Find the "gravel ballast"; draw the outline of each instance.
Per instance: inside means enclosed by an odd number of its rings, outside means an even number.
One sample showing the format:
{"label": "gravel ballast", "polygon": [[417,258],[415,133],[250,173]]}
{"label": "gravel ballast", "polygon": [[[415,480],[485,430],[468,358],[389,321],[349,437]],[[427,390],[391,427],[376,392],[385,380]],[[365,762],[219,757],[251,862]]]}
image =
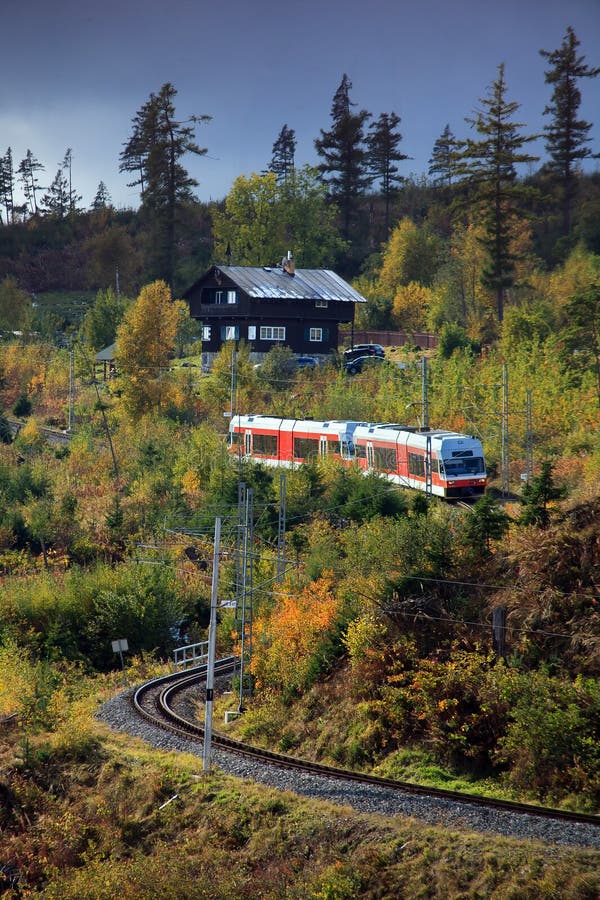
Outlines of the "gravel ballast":
{"label": "gravel ballast", "polygon": [[[358,811],[389,816],[406,816],[416,818],[428,824],[500,835],[521,839],[538,840],[553,844],[595,848],[600,850],[600,827],[489,809],[448,800],[422,797],[383,787],[366,785],[284,769],[213,748],[211,756],[214,767],[230,775],[259,782],[277,789],[352,807]],[[96,717],[113,729],[141,738],[161,750],[184,752],[202,756],[202,744],[196,740],[171,733],[154,725],[135,713],[130,701],[132,691],[126,691],[103,704]]]}

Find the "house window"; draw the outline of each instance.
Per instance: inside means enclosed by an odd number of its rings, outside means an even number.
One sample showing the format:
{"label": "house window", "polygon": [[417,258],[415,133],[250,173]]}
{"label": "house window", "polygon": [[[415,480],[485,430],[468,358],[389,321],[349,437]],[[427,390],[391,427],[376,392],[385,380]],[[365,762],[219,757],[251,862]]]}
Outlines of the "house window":
{"label": "house window", "polygon": [[202,341],[210,341],[211,337],[211,326],[203,326],[202,329]]}
{"label": "house window", "polygon": [[314,328],[310,328],[309,333],[309,341],[314,342],[322,342],[323,338],[323,329],[315,327]]}
{"label": "house window", "polygon": [[238,294],[237,290],[224,290],[210,287],[212,288],[203,288],[201,295],[201,303],[205,305],[213,305],[238,304]]}
{"label": "house window", "polygon": [[256,340],[256,326],[252,325],[248,325],[248,340]]}
{"label": "house window", "polygon": [[239,337],[239,326],[231,325],[221,326],[221,340],[237,340]]}
{"label": "house window", "polygon": [[318,308],[328,308],[328,301],[326,300],[316,300],[315,303],[315,307]]}
{"label": "house window", "polygon": [[260,340],[277,341],[285,341],[286,333],[286,328],[283,326],[260,326]]}

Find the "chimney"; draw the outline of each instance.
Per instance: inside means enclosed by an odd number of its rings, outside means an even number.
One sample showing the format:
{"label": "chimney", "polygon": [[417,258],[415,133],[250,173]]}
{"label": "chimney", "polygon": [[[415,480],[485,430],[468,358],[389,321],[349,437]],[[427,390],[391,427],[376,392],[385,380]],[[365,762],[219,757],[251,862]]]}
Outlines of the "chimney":
{"label": "chimney", "polygon": [[287,256],[283,258],[282,263],[282,267],[284,271],[291,276],[294,276],[295,272],[295,264],[293,258],[292,252],[288,250]]}

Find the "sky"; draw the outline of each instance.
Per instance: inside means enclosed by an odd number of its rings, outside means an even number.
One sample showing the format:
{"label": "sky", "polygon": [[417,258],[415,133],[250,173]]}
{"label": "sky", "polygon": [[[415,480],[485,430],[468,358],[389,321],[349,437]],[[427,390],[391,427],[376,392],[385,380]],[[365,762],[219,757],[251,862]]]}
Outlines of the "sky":
{"label": "sky", "polygon": [[[524,134],[540,133],[551,118],[542,114],[552,94],[543,77],[548,64],[538,50],[558,50],[570,24],[581,43],[579,49],[589,66],[600,66],[600,0],[375,0],[298,0],[294,4],[267,0],[67,0],[2,0],[2,51],[0,55],[0,155],[11,146],[15,169],[29,148],[46,169],[37,176],[45,187],[53,180],[67,148],[72,149],[72,180],[85,208],[91,204],[100,181],[104,182],[117,209],[139,206],[139,189],[126,187],[130,176],[118,172],[120,150],[131,134],[132,119],[147,99],[167,81],[175,85],[177,116],[211,115],[211,121],[197,127],[197,142],[208,151],[203,157],[186,156],[182,162],[199,184],[195,194],[203,201],[225,198],[237,176],[263,171],[271,160],[273,144],[285,123],[296,132],[296,166],[318,163],[313,140],[331,127],[331,102],[345,72],[352,81],[351,101],[374,115],[393,112],[401,117],[402,152],[413,158],[399,164],[403,176],[426,174],[433,145],[448,123],[458,139],[470,134],[465,118],[471,116],[497,77],[499,64],[504,63],[508,100],[521,104],[515,119],[525,124]],[[600,76],[580,81],[582,118],[593,123],[591,150],[600,154]],[[527,148],[545,158],[542,140]],[[586,162],[587,170],[600,168],[599,160]]]}

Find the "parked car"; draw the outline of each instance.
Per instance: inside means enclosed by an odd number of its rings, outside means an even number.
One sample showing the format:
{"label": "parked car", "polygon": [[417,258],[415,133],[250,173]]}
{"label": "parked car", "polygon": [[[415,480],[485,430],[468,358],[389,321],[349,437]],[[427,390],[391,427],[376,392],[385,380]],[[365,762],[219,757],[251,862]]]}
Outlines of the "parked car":
{"label": "parked car", "polygon": [[372,356],[380,358],[385,358],[385,353],[384,349],[380,344],[372,343],[366,344],[356,344],[351,348],[344,351],[343,356],[344,362],[346,363],[364,356]]}
{"label": "parked car", "polygon": [[298,356],[295,361],[297,367],[302,369],[305,368],[309,368],[314,369],[319,364],[317,358],[310,356]]}
{"label": "parked car", "polygon": [[366,356],[360,356],[345,363],[344,368],[348,374],[352,375],[360,373],[366,368],[372,366],[379,365],[386,362],[385,358],[377,355],[368,355]]}

